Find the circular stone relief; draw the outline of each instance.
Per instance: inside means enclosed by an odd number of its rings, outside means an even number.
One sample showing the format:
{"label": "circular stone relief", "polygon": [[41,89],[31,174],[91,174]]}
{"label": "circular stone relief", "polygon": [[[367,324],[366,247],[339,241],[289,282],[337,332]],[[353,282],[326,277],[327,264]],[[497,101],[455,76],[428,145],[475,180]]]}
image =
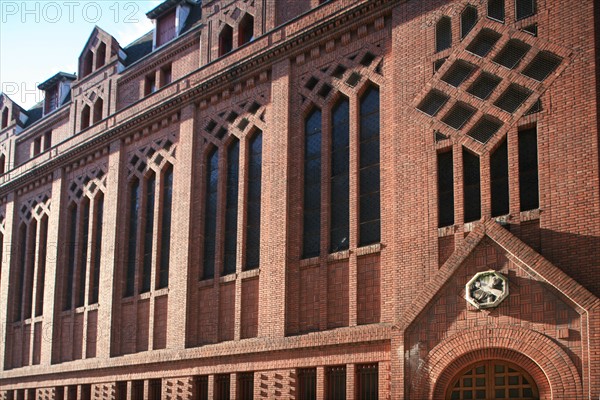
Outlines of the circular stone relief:
{"label": "circular stone relief", "polygon": [[479,309],[492,308],[497,306],[509,295],[508,284],[508,278],[497,272],[492,270],[478,273],[466,284],[466,293],[465,297],[468,302]]}

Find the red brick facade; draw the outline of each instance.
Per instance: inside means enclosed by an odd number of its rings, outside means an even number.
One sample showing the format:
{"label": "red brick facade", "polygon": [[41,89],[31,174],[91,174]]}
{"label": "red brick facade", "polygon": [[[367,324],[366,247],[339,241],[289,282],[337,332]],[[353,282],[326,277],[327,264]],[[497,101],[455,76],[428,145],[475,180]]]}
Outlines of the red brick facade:
{"label": "red brick facade", "polygon": [[[58,108],[24,110],[6,96],[0,96],[0,237],[2,244],[0,279],[0,399],[375,399],[515,398],[596,399],[600,396],[600,99],[600,7],[592,1],[536,0],[306,0],[206,1],[167,0],[147,15],[170,30],[157,38],[154,32],[126,47],[96,27],[80,58],[78,78],[61,72],[40,86],[58,98]],[[492,308],[478,308],[464,300],[477,273],[492,270],[507,278],[508,296]]]}

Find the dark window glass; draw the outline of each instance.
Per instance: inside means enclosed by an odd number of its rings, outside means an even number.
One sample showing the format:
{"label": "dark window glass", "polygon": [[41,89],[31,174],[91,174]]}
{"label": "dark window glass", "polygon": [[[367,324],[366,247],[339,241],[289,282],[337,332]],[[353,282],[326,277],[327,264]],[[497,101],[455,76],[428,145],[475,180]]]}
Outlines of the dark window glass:
{"label": "dark window glass", "polygon": [[[44,216],[41,221],[40,230],[40,239],[38,251],[38,271],[36,293],[36,316],[41,316],[43,313],[44,289],[46,263],[47,245],[48,221],[48,217]],[[2,245],[2,239],[0,239],[0,245]],[[1,251],[0,253],[0,260],[1,258]]]}
{"label": "dark window glass", "polygon": [[461,39],[464,39],[470,32],[473,28],[477,22],[478,15],[476,7],[471,6],[467,6],[461,15]]}
{"label": "dark window glass", "polygon": [[30,318],[32,314],[34,281],[34,276],[33,276],[35,265],[35,254],[37,231],[37,221],[33,218],[29,224],[28,233],[28,237],[27,250],[28,254],[26,275],[26,284],[24,296],[24,302],[25,306],[24,313],[24,318],[26,319]]}
{"label": "dark window glass", "polygon": [[371,364],[369,365],[359,365],[356,367],[357,375],[357,390],[358,394],[357,399],[364,400],[378,400],[378,364]]}
{"label": "dark window glass", "polygon": [[253,400],[254,382],[254,372],[247,372],[245,373],[240,373],[238,376],[238,400]]}
{"label": "dark window glass", "polygon": [[454,224],[454,203],[453,180],[453,156],[452,151],[440,153],[437,156],[438,171],[437,169],[438,177],[437,187],[438,189],[438,226],[440,227],[449,226]]}
{"label": "dark window glass", "polygon": [[254,18],[251,14],[246,14],[242,19],[238,27],[239,34],[238,39],[238,45],[240,46],[253,40],[254,38]]}
{"label": "dark window glass", "polygon": [[228,157],[226,199],[225,232],[224,269],[224,275],[235,273],[236,269],[237,237],[239,181],[239,142],[236,138],[228,150]]}
{"label": "dark window glass", "polygon": [[76,307],[80,307],[84,305],[85,299],[85,289],[87,262],[88,239],[90,204],[87,198],[82,201],[81,208],[80,239],[80,244],[81,250],[79,254],[80,258],[79,269],[78,291],[77,298]]}
{"label": "dark window glass", "polygon": [[149,381],[149,385],[148,396],[149,400],[161,400],[162,383],[161,379],[153,379]]}
{"label": "dark window glass", "polygon": [[140,197],[139,189],[140,189],[139,181],[136,177],[132,182],[130,188],[129,230],[128,253],[128,258],[124,293],[124,297],[132,296],[134,293],[134,288],[136,264],[137,242],[137,236],[138,220]]}
{"label": "dark window glass", "polygon": [[349,249],[349,100],[345,97],[333,108],[332,118],[331,153],[330,210],[330,252],[334,252]]}
{"label": "dark window glass", "polygon": [[193,400],[209,400],[208,391],[208,376],[204,375],[202,376],[197,376],[195,380],[194,395]]}
{"label": "dark window glass", "polygon": [[497,21],[504,22],[505,18],[505,11],[504,0],[488,0],[488,17]]}
{"label": "dark window glass", "polygon": [[491,154],[490,161],[491,199],[492,207],[492,217],[508,214],[509,210],[509,195],[508,172],[508,161],[507,142],[505,141]]}
{"label": "dark window glass", "polygon": [[539,186],[538,167],[537,144],[537,135],[536,128],[519,131],[519,178],[520,200],[520,210],[525,211],[539,208]]}
{"label": "dark window glass", "polygon": [[215,375],[214,380],[214,396],[215,400],[230,400],[230,374],[218,374],[220,375]]}
{"label": "dark window glass", "polygon": [[103,219],[104,209],[104,196],[102,192],[98,193],[95,208],[95,228],[93,246],[94,256],[92,270],[92,279],[90,304],[94,304],[98,302],[99,290],[99,283],[101,260],[102,236]]}
{"label": "dark window glass", "polygon": [[233,49],[233,28],[229,25],[226,24],[223,28],[219,37],[219,56],[223,56],[229,52]]}
{"label": "dark window glass", "polygon": [[216,248],[216,226],[218,177],[218,152],[215,148],[209,156],[207,161],[206,182],[205,215],[205,220],[204,259],[203,280],[214,277],[215,258]]}
{"label": "dark window glass", "polygon": [[151,283],[151,279],[153,244],[154,213],[156,177],[153,173],[146,181],[146,186],[145,222],[144,235],[143,260],[142,280],[140,292],[143,293],[150,291]]}
{"label": "dark window glass", "polygon": [[440,19],[436,25],[435,37],[436,41],[436,53],[446,49],[450,48],[452,43],[451,18],[445,16]]}
{"label": "dark window glass", "polygon": [[68,260],[65,295],[64,302],[64,310],[69,310],[72,308],[73,280],[75,272],[76,257],[77,229],[77,219],[78,209],[77,205],[73,205],[69,210],[68,222],[69,226],[68,247]]}
{"label": "dark window glass", "polygon": [[360,103],[360,205],[359,220],[360,224],[359,237],[361,246],[375,243],[380,241],[380,167],[380,105],[379,92],[377,88],[371,87],[362,97]]}
{"label": "dark window glass", "polygon": [[158,289],[168,287],[169,277],[169,266],[171,235],[172,202],[173,188],[173,167],[169,165],[164,174],[163,179],[162,210],[162,219],[160,243],[160,262],[158,282]]}
{"label": "dark window glass", "polygon": [[[142,380],[136,380],[132,382],[131,395],[131,400],[144,400],[144,381]],[[69,398],[71,398],[70,395]]]}
{"label": "dark window glass", "polygon": [[305,124],[304,172],[304,198],[303,221],[303,258],[308,258],[320,255],[321,201],[321,146],[322,134],[321,130],[322,118],[321,110],[316,109],[307,118]]}
{"label": "dark window glass", "polygon": [[463,149],[463,158],[464,206],[464,222],[471,222],[481,218],[481,202],[480,179],[480,162],[479,157]]}
{"label": "dark window glass", "polygon": [[249,158],[248,185],[247,213],[246,236],[246,256],[245,269],[251,269],[259,267],[260,255],[260,230],[261,186],[262,164],[262,131],[258,130],[250,141]]}
{"label": "dark window glass", "polygon": [[346,366],[329,367],[326,373],[327,400],[346,400]]}
{"label": "dark window glass", "polygon": [[297,382],[298,399],[311,400],[317,400],[316,391],[316,368],[306,368],[298,370],[297,377]]}
{"label": "dark window glass", "polygon": [[20,226],[19,235],[19,270],[17,291],[15,314],[14,321],[20,321],[22,316],[22,307],[24,290],[25,278],[27,246],[27,227],[24,223]]}
{"label": "dark window glass", "polygon": [[519,20],[528,17],[536,13],[536,7],[535,0],[515,0],[515,7],[516,19]]}
{"label": "dark window glass", "polygon": [[118,381],[116,385],[116,400],[127,400],[127,382],[125,381]]}

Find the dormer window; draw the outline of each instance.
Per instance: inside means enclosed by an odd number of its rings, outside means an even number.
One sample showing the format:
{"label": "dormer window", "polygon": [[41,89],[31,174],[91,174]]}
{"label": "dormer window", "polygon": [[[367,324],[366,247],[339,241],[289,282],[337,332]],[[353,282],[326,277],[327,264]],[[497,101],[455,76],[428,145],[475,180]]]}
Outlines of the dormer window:
{"label": "dormer window", "polygon": [[83,108],[81,114],[81,130],[87,129],[90,125],[90,109],[89,105],[86,104]]}
{"label": "dormer window", "polygon": [[156,78],[154,72],[153,74],[146,76],[145,81],[144,93],[146,96],[151,94],[155,92],[156,90]]}
{"label": "dormer window", "polygon": [[93,118],[93,124],[95,124],[101,121],[102,120],[103,112],[103,100],[100,96],[95,103],[94,105]]}
{"label": "dormer window", "polygon": [[2,112],[1,127],[2,130],[8,126],[8,122],[9,110],[6,106]]}
{"label": "dormer window", "polygon": [[242,19],[239,24],[238,30],[238,46],[242,46],[244,44],[248,43],[254,39],[254,18],[251,14],[246,14]]}
{"label": "dormer window", "polygon": [[219,36],[219,56],[222,56],[230,52],[233,48],[233,29],[229,24],[225,24]]}
{"label": "dormer window", "polygon": [[156,47],[161,46],[176,37],[176,9],[171,11],[160,18],[157,22],[156,43]]}
{"label": "dormer window", "polygon": [[103,41],[98,47],[96,51],[96,69],[98,69],[105,65],[106,53],[106,45]]}
{"label": "dormer window", "polygon": [[47,90],[46,89],[45,106],[44,113],[47,114],[53,111],[58,108],[59,93],[58,92],[58,85],[56,85],[56,86]]}

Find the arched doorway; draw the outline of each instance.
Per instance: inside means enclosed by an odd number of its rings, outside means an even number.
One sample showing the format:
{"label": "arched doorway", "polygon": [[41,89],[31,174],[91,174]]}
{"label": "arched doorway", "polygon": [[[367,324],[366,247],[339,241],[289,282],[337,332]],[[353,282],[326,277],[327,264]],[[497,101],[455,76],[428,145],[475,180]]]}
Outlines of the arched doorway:
{"label": "arched doorway", "polygon": [[452,379],[447,391],[446,396],[446,400],[470,400],[480,399],[484,400],[507,399],[534,400],[539,398],[539,393],[536,384],[529,374],[521,368],[514,364],[501,360],[487,360],[472,364],[462,370]]}

